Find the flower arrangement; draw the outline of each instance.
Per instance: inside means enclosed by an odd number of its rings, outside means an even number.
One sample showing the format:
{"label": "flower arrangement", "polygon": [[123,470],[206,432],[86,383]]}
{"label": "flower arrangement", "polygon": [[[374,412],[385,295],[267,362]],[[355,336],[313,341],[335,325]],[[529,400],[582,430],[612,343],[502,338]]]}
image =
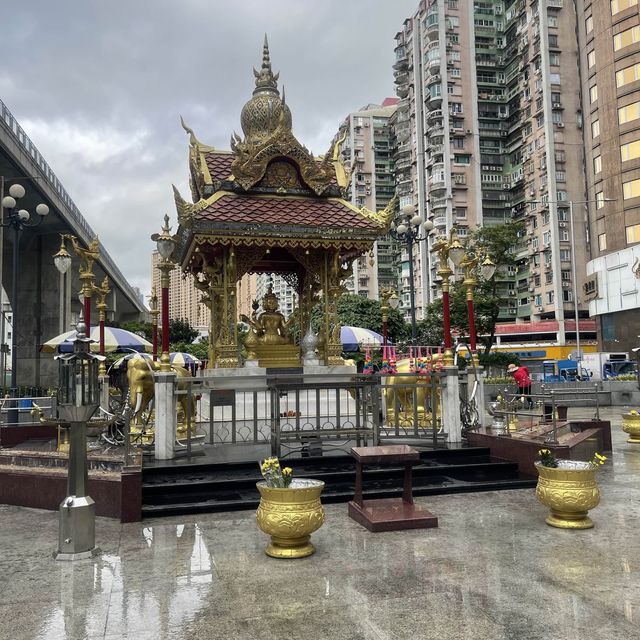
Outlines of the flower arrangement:
{"label": "flower arrangement", "polygon": [[292,481],[293,470],[289,467],[281,468],[279,460],[275,457],[264,459],[260,464],[260,469],[267,486],[271,488],[288,488]]}
{"label": "flower arrangement", "polygon": [[[571,462],[556,458],[554,454],[548,449],[542,449],[538,451],[538,460],[541,466],[552,468],[557,468],[564,462]],[[604,464],[607,459],[607,457],[596,452],[592,458],[592,459],[587,462],[592,468],[597,469]]]}

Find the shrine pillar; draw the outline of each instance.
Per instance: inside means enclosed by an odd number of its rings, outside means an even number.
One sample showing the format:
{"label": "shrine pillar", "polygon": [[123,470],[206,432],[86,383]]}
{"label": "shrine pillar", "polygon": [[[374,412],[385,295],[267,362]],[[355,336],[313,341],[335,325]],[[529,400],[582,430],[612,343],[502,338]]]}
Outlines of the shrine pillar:
{"label": "shrine pillar", "polygon": [[[236,297],[237,275],[235,249],[230,246],[225,246],[221,258],[223,269],[222,286],[218,296],[219,301],[214,298],[211,305],[220,308],[219,323],[215,345],[216,366],[220,368],[239,368],[239,350],[237,332],[237,304]],[[213,316],[218,314],[212,314],[212,323]]]}

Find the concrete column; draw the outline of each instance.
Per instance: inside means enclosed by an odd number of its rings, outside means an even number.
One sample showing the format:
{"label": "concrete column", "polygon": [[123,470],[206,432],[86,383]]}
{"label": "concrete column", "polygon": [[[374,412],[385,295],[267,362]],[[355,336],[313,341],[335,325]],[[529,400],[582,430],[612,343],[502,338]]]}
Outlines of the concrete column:
{"label": "concrete column", "polygon": [[161,372],[154,375],[155,381],[155,458],[161,460],[173,459],[175,455],[175,447],[177,424],[177,413],[176,398],[174,390],[177,378],[176,374],[171,372],[167,373]]}
{"label": "concrete column", "polygon": [[447,444],[453,444],[460,443],[462,439],[461,430],[458,367],[443,367],[442,410],[444,429],[447,435]]}

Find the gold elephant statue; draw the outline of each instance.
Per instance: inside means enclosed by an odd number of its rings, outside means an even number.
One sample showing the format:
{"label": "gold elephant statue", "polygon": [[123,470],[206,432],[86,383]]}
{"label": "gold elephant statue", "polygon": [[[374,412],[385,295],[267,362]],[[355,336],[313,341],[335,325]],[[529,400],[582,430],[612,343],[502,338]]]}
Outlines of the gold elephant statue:
{"label": "gold elephant statue", "polygon": [[[154,373],[160,370],[160,363],[141,356],[134,356],[127,361],[127,376],[129,387],[129,401],[133,411],[131,423],[133,431],[144,429],[149,421],[150,404],[154,397]],[[188,409],[190,409],[192,418],[195,422],[196,410],[196,398],[189,394],[183,394],[178,397],[178,423],[185,423]],[[178,390],[184,390],[188,388],[186,384],[180,382],[180,378],[191,378],[191,373],[183,367],[176,365],[171,365],[171,370],[178,376]],[[146,412],[147,419],[143,418]]]}
{"label": "gold elephant statue", "polygon": [[[437,426],[441,425],[441,391],[436,377],[432,377],[431,373],[418,374],[411,371],[412,359],[406,358],[396,361],[397,373],[402,375],[390,375],[385,378],[384,399],[386,410],[386,424],[392,427],[397,424],[403,428],[413,428],[416,414],[419,428],[430,428],[433,424],[433,413],[435,413]],[[437,368],[443,355],[437,354],[422,360],[433,368]],[[432,381],[436,385],[432,408]]]}

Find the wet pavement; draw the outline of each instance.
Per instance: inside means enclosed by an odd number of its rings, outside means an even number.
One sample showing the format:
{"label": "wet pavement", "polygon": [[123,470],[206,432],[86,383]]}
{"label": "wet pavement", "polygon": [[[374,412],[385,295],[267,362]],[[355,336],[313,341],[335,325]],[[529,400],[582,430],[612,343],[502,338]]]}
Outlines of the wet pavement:
{"label": "wet pavement", "polygon": [[[599,474],[602,504],[590,513],[596,528],[584,531],[557,530],[545,525],[546,509],[536,501],[533,489],[417,498],[440,519],[438,529],[372,534],[347,517],[347,504],[326,505],[326,524],[312,537],[318,552],[306,560],[273,560],[262,553],[268,539],[256,528],[254,512],[184,516],[123,525],[111,519],[97,518],[97,542],[104,553],[96,559],[69,564],[56,562],[50,557],[57,543],[57,513],[0,505],[0,639],[17,640],[96,638],[167,639],[323,639],[554,640],[625,640],[640,637],[640,446],[628,444],[620,428],[622,406],[601,412],[613,424],[614,454]],[[570,409],[570,417],[583,417],[593,412]]]}

